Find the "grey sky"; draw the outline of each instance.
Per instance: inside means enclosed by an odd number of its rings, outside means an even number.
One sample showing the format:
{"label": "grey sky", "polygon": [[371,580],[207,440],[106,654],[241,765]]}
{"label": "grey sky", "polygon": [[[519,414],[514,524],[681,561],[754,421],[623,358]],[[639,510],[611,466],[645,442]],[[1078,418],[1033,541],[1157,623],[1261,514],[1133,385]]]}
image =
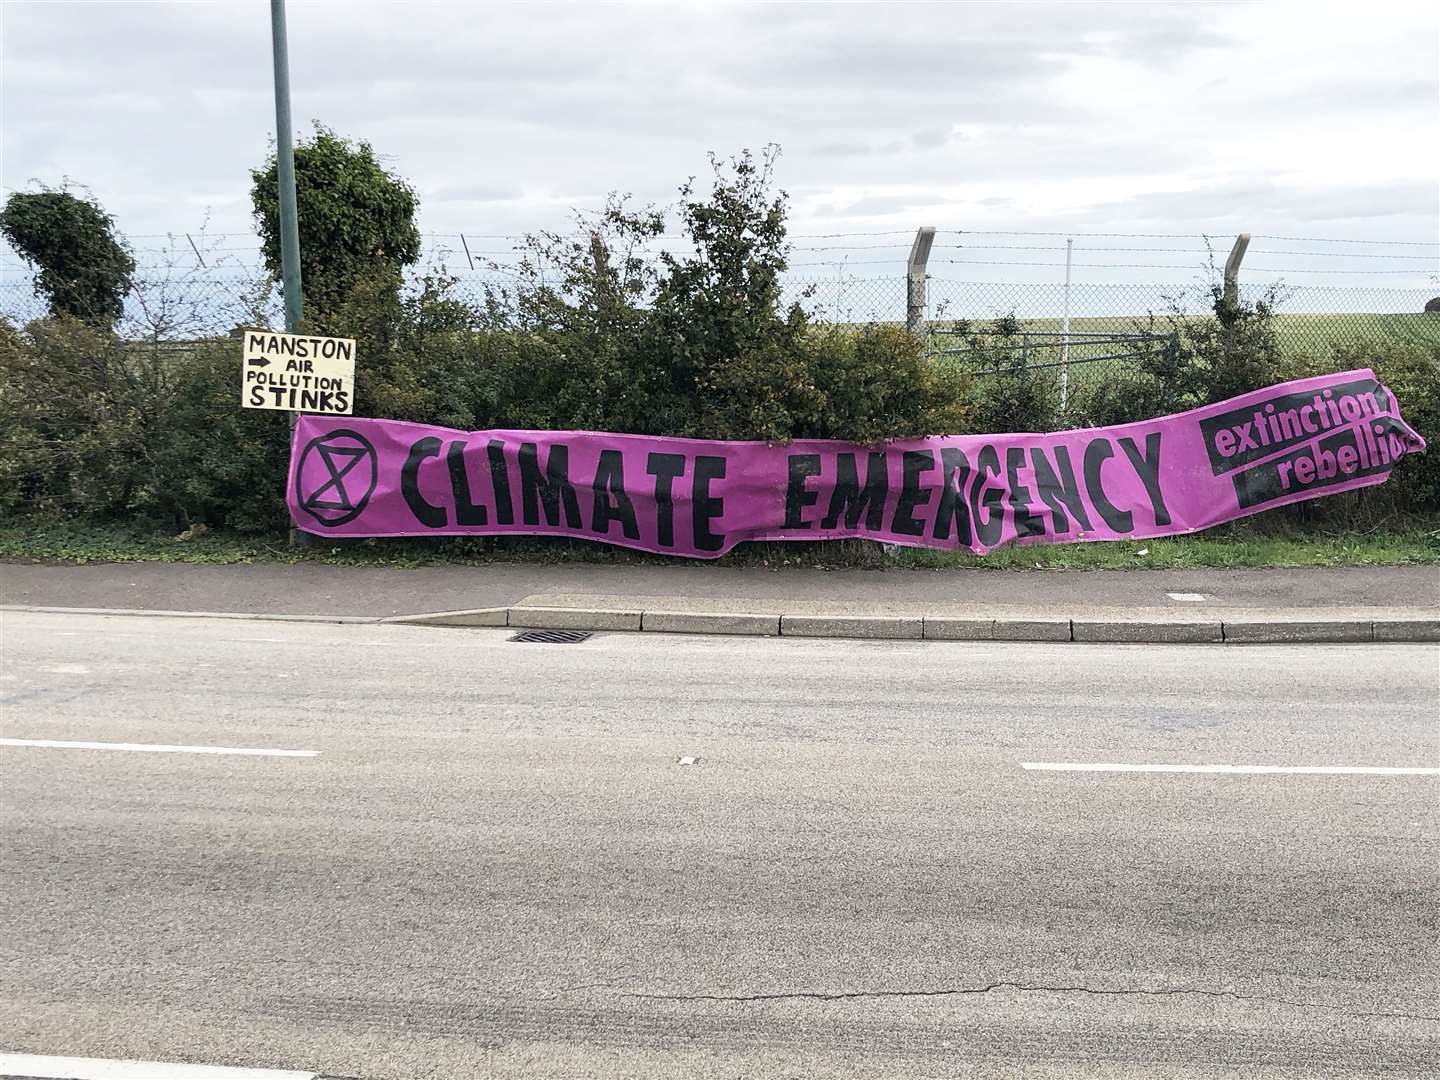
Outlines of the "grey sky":
{"label": "grey sky", "polygon": [[[420,191],[424,231],[478,235],[564,226],[569,206],[597,206],[612,189],[663,202],[687,176],[705,171],[705,153],[781,144],[780,181],[793,197],[792,231],[800,234],[944,227],[956,229],[1222,234],[1234,232],[1432,242],[1440,238],[1440,55],[1433,4],[646,4],[312,3],[290,0],[294,115],[366,140]],[[266,3],[3,3],[3,184],[9,189],[68,176],[89,186],[132,236],[196,229],[208,215],[212,233],[249,232],[248,169],[263,158],[274,126]],[[1347,265],[1411,269],[1420,285],[1436,265],[1371,260]]]}

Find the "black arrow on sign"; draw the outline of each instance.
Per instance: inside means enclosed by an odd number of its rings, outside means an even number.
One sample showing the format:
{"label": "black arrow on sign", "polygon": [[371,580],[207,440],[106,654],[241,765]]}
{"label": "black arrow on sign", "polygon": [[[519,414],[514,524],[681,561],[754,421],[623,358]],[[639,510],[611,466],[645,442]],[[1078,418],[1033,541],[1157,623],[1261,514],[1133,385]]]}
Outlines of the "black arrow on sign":
{"label": "black arrow on sign", "polygon": [[262,368],[267,366],[271,363],[266,357],[254,357],[247,360],[248,365],[260,367]]}

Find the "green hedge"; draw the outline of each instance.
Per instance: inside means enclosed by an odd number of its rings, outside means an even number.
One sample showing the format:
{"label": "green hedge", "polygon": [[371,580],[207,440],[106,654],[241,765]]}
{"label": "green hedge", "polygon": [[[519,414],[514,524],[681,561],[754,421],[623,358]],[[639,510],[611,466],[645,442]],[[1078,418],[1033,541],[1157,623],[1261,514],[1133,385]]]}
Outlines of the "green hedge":
{"label": "green hedge", "polygon": [[[965,430],[969,379],[962,373],[928,364],[914,339],[894,328],[847,330],[804,328],[786,352],[770,346],[737,357],[720,380],[671,392],[668,412],[651,416],[633,358],[584,352],[534,332],[460,329],[444,321],[427,323],[423,304],[382,326],[360,327],[357,414],[468,428],[590,429],[742,439],[838,438],[871,443],[890,437]],[[0,324],[0,509],[95,521],[151,520],[185,526],[198,522],[251,532],[281,528],[288,441],[285,413],[239,408],[239,343],[231,338],[176,347],[123,341],[104,330],[73,320],[41,320],[20,331]]]}
{"label": "green hedge", "polygon": [[[780,318],[733,353],[695,360],[697,344],[665,338],[644,315],[609,331],[588,324],[511,326],[451,301],[443,282],[432,282],[413,298],[384,287],[358,293],[336,318],[359,342],[357,414],[469,428],[585,429],[730,439],[834,438],[874,444],[887,438],[1055,428],[1141,419],[1289,378],[1370,365],[1395,390],[1408,420],[1437,450],[1401,461],[1390,482],[1377,489],[1317,502],[1287,513],[1357,522],[1440,511],[1440,349],[1390,343],[1293,360],[1252,352],[1228,364],[1211,334],[1163,355],[1140,357],[1125,376],[1089,385],[1067,416],[1060,414],[1051,371],[1026,370],[1006,348],[1002,325],[978,367],[927,359],[914,339],[895,327],[836,328]],[[0,512],[33,512],[80,521],[152,521],[185,527],[199,522],[251,533],[284,528],[282,496],[289,441],[284,413],[241,409],[238,402],[239,345],[233,338],[177,346],[122,340],[106,329],[72,319],[45,319],[19,329],[0,323]]]}
{"label": "green hedge", "polygon": [[1428,347],[1387,341],[1372,345],[1338,347],[1327,358],[1299,357],[1287,363],[1283,378],[1296,378],[1358,368],[1372,368],[1381,382],[1393,390],[1406,422],[1429,443],[1424,455],[1407,455],[1397,463],[1385,484],[1317,505],[1333,516],[1341,515],[1365,521],[1391,514],[1423,514],[1440,512],[1440,343]]}

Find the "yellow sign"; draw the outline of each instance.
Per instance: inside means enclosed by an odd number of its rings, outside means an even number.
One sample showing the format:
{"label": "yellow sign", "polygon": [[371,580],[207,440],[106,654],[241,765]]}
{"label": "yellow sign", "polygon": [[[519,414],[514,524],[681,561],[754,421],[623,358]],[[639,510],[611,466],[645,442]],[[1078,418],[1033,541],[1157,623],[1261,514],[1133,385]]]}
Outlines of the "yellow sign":
{"label": "yellow sign", "polygon": [[246,330],[244,336],[241,401],[243,407],[329,414],[351,414],[353,407],[355,340]]}

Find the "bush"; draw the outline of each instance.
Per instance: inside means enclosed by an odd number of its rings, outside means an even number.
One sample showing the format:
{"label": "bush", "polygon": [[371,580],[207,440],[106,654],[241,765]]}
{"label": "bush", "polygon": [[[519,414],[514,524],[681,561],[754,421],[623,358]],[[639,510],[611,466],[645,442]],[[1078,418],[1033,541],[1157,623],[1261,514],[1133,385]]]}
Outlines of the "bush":
{"label": "bush", "polygon": [[837,437],[869,442],[957,427],[964,416],[964,374],[927,363],[917,342],[894,328],[817,329],[798,305],[782,305],[780,277],[786,266],[785,194],[771,191],[775,149],[757,159],[747,152],[728,162],[713,158],[711,189],[703,196],[688,182],[672,212],[694,253],[663,253],[656,264],[643,257],[645,246],[665,233],[666,213],[649,207],[634,210],[614,197],[597,219],[582,219],[575,234],[532,236],[521,282],[489,304],[483,318],[492,334],[471,344],[490,353],[471,365],[492,374],[512,419],[500,424],[597,429],[683,437],[783,441],[798,437]]}
{"label": "bush", "polygon": [[1073,395],[1073,418],[1077,426],[1094,427],[1117,425],[1161,416],[1173,411],[1170,406],[1172,398],[1166,386],[1158,377],[1136,365],[1086,381]]}
{"label": "bush", "polygon": [[34,321],[23,333],[5,324],[0,336],[0,509],[25,509],[91,520],[126,518],[171,522],[183,526],[199,521],[245,530],[271,529],[283,523],[282,491],[289,445],[284,414],[240,409],[236,400],[237,343],[228,341],[178,346],[123,341],[107,329],[71,318]]}
{"label": "bush", "polygon": [[965,320],[956,321],[953,328],[966,356],[966,366],[975,376],[966,394],[967,432],[982,433],[1051,431],[1063,426],[1059,403],[1059,388],[1055,369],[1032,367],[1025,350],[1018,319],[1011,315],[994,320],[984,328]]}
{"label": "bush", "polygon": [[517,326],[456,305],[447,278],[428,278],[413,299],[401,301],[382,286],[371,296],[360,290],[340,318],[358,339],[360,413],[466,428],[517,428],[595,430],[722,439],[843,438],[865,443],[962,429],[969,376],[952,365],[931,363],[916,340],[899,328],[882,326],[855,329],[798,325],[787,330],[785,343],[754,343],[726,364],[716,365],[705,384],[680,385],[643,350],[644,316],[626,320],[619,333],[607,333],[579,311],[563,324]]}
{"label": "bush", "polygon": [[921,344],[904,330],[894,326],[877,326],[856,330],[833,327],[809,330],[801,345],[809,371],[809,378],[821,401],[820,408],[791,430],[792,437],[844,439],[863,444],[877,444],[887,439],[960,433],[972,424],[969,401],[971,374],[959,365],[927,357]]}
{"label": "bush", "polygon": [[73,317],[110,325],[121,317],[126,296],[131,287],[135,261],[128,248],[114,233],[114,220],[94,199],[82,199],[63,189],[44,189],[34,192],[13,192],[0,212],[0,232],[19,255],[37,269],[34,286],[36,293],[47,297],[52,315]]}
{"label": "bush", "polygon": [[[388,270],[393,276],[420,257],[420,236],[414,221],[418,206],[416,194],[406,182],[382,167],[368,142],[353,143],[317,123],[313,137],[294,145],[294,160],[302,287],[306,308],[319,312],[334,311],[358,284]],[[278,280],[282,270],[277,162],[273,153],[263,168],[252,171],[252,207],[266,266]]]}
{"label": "bush", "polygon": [[[638,360],[620,341],[585,329],[506,328],[454,301],[446,278],[427,278],[413,295],[403,299],[390,281],[380,278],[355,287],[332,319],[358,338],[357,413],[462,428],[590,429],[667,434],[661,423],[681,416],[682,434],[784,441],[796,437],[843,438],[865,443],[963,429],[968,376],[954,367],[929,362],[916,341],[899,328],[790,328],[787,348],[770,341],[752,344],[729,365],[716,365],[710,382],[673,394],[668,414],[649,415],[642,389],[626,381]],[[237,405],[238,343],[229,339],[173,345],[124,341],[112,332],[75,319],[32,322],[23,332],[5,325],[0,336],[0,510],[24,509],[92,521],[124,519],[171,523],[180,529],[199,522],[250,533],[283,528],[288,437],[284,413],[242,409]]]}
{"label": "bush", "polygon": [[1269,291],[1253,304],[1231,303],[1218,286],[1211,289],[1211,313],[1192,317],[1175,307],[1159,322],[1153,316],[1136,328],[1163,339],[1143,342],[1124,362],[1129,368],[1122,374],[1089,380],[1073,396],[1071,422],[1077,426],[1101,426],[1131,422],[1186,411],[1271,385],[1286,378],[1275,326],[1275,295]]}
{"label": "bush", "polygon": [[1300,356],[1291,359],[1284,378],[1299,378],[1369,367],[1394,393],[1406,422],[1429,443],[1426,454],[1408,455],[1398,462],[1384,485],[1357,493],[1347,501],[1329,500],[1324,503],[1325,513],[1369,520],[1385,513],[1440,514],[1440,345],[1426,346],[1388,341],[1374,343],[1359,343],[1335,347],[1327,358]]}
{"label": "bush", "polygon": [[[379,252],[365,239],[329,277],[324,302],[309,309],[306,329],[357,339],[357,413],[466,429],[496,428],[609,431],[718,439],[834,438],[874,445],[889,439],[945,434],[1047,431],[1075,424],[1113,424],[1175,412],[1302,374],[1369,364],[1396,390],[1411,423],[1438,447],[1429,457],[1402,461],[1383,494],[1365,493],[1344,504],[1356,513],[1440,509],[1440,350],[1390,344],[1281,368],[1269,297],[1242,309],[1215,295],[1212,314],[1194,320],[1171,312],[1166,341],[1146,343],[1120,377],[1077,382],[1067,415],[1060,412],[1056,369],[1029,367],[1018,321],[1010,316],[983,327],[957,323],[968,359],[929,358],[916,340],[897,326],[814,326],[800,306],[782,304],[780,277],[785,268],[785,194],[771,190],[774,153],[713,162],[713,181],[703,197],[688,183],[672,211],[691,251],[649,260],[645,247],[666,232],[666,211],[629,209],[619,198],[569,236],[534,236],[518,285],[476,307],[456,300],[451,278],[435,273],[403,287],[404,244]],[[138,519],[262,532],[283,527],[288,438],[285,414],[238,407],[239,344],[234,339],[176,343],[121,340],[107,324],[58,316],[18,329],[0,322],[0,511],[33,510],[88,520]]]}

